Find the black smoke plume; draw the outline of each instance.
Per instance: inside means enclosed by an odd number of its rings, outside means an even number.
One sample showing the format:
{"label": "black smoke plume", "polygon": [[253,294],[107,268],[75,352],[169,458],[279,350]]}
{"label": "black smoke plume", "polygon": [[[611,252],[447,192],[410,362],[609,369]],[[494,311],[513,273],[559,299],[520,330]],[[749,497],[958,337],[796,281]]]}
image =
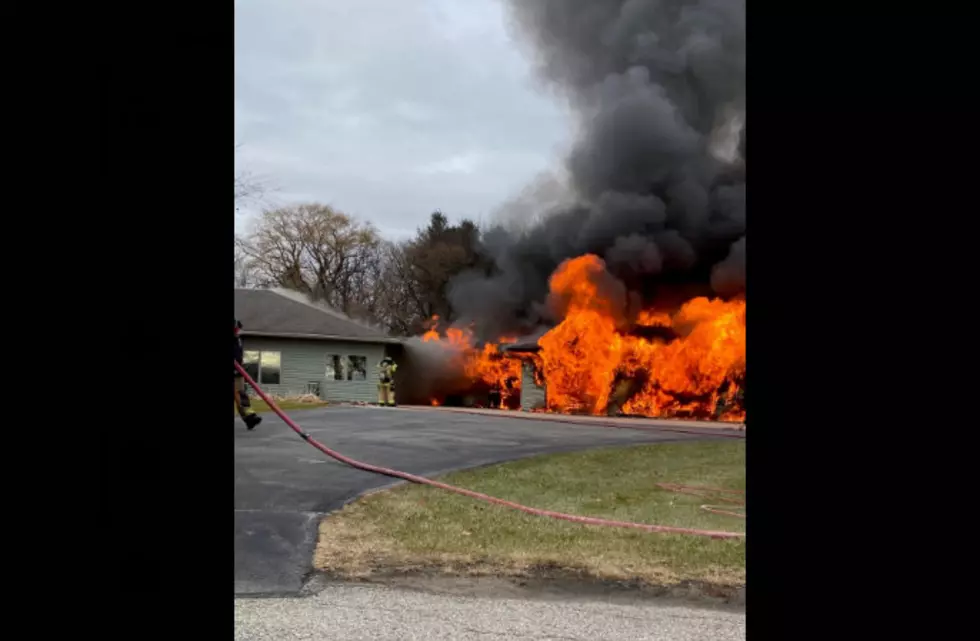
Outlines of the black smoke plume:
{"label": "black smoke plume", "polygon": [[449,297],[459,321],[474,322],[479,336],[489,339],[505,331],[524,330],[558,320],[547,302],[549,276],[563,260],[591,252],[603,258],[610,272],[622,281],[630,296],[647,304],[674,305],[695,295],[737,295],[745,289],[745,0],[509,0],[513,25],[520,41],[529,45],[543,79],[574,108],[579,134],[566,163],[571,203],[552,210],[521,232],[499,227],[485,233],[482,249],[493,264],[492,270],[462,274],[452,284]]}

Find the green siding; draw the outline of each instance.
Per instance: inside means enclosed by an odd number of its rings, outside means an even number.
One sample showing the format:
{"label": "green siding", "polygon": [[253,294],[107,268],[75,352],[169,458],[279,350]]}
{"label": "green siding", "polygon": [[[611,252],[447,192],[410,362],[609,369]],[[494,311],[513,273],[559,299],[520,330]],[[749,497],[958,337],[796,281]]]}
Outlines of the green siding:
{"label": "green siding", "polygon": [[522,363],[522,378],[521,401],[521,407],[523,411],[531,411],[546,407],[546,389],[538,385],[535,380],[534,370],[535,370],[533,363],[525,359]]}
{"label": "green siding", "polygon": [[[245,335],[244,340],[245,351],[272,351],[280,353],[280,385],[261,385],[266,392],[276,395],[291,395],[305,393],[309,382],[319,382],[321,396],[324,400],[344,402],[356,401],[377,402],[377,391],[376,368],[384,356],[385,348],[383,344],[353,342],[300,340],[251,337]],[[344,363],[350,355],[367,357],[367,376],[365,381],[325,380],[327,354],[340,354]]]}

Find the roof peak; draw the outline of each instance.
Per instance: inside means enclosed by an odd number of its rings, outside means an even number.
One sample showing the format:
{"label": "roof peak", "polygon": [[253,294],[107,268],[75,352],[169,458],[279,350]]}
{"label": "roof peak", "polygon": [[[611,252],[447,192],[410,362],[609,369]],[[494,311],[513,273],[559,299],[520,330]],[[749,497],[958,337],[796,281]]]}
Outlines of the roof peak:
{"label": "roof peak", "polygon": [[325,315],[345,322],[383,336],[388,336],[387,332],[383,329],[353,318],[324,302],[311,300],[306,293],[279,287],[263,288],[246,288],[236,287],[235,292],[265,292],[276,295],[291,302],[303,305],[308,308]]}

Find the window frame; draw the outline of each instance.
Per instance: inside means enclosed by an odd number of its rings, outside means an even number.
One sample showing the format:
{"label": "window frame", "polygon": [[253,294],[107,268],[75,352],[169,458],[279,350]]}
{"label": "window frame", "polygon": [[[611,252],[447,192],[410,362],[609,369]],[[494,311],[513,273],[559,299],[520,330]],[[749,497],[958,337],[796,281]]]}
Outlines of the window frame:
{"label": "window frame", "polygon": [[[345,370],[346,375],[345,382],[356,382],[358,383],[369,381],[368,365],[368,359],[367,355],[355,354],[347,354],[347,362],[348,366]],[[355,368],[353,367],[352,358],[358,358],[363,360],[363,367],[364,379],[355,379],[351,378]]]}
{"label": "window frame", "polygon": [[[260,353],[260,360],[259,379],[256,381],[261,385],[274,385],[281,386],[283,377],[282,354],[281,350],[262,350]],[[277,366],[278,382],[266,382],[262,380],[263,373],[264,369],[262,365],[262,356],[266,354],[275,354],[277,358]]]}
{"label": "window frame", "polygon": [[[250,376],[260,385],[282,385],[283,359],[281,350],[243,350],[243,367],[248,371],[248,366],[249,354],[256,354],[258,357],[255,362],[256,370],[256,375],[252,376],[252,372],[248,372]],[[266,383],[262,381],[262,354],[278,354],[279,383]]]}
{"label": "window frame", "polygon": [[[259,382],[261,367],[261,351],[257,350],[244,350],[242,362],[243,367],[249,375],[257,382]],[[256,355],[256,358],[254,362],[255,371],[254,375],[249,369],[250,364],[249,359],[250,354]]]}
{"label": "window frame", "polygon": [[[344,354],[338,353],[325,353],[324,368],[324,380],[334,383],[341,382],[346,382],[344,363]],[[331,357],[335,358],[338,366],[334,371],[334,378],[327,378],[327,371],[326,367]]]}

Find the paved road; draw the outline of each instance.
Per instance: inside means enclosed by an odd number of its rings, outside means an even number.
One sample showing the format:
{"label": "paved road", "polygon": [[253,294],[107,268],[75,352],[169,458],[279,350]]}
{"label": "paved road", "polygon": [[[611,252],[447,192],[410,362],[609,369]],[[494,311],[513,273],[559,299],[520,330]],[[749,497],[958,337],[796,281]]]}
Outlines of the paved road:
{"label": "paved road", "polygon": [[[394,480],[354,469],[327,458],[298,438],[278,417],[266,413],[264,422],[253,432],[247,432],[239,421],[235,421],[235,590],[238,595],[298,595],[311,568],[318,521],[323,514],[343,506],[349,500],[370,489],[392,484]],[[356,459],[422,475],[433,475],[454,469],[477,466],[542,453],[579,450],[594,447],[705,438],[695,434],[603,428],[535,420],[525,420],[431,410],[408,410],[366,407],[336,407],[290,413],[314,438]]]}
{"label": "paved road", "polygon": [[673,641],[731,641],[745,639],[745,614],[741,611],[670,606],[655,602],[620,603],[607,601],[520,599],[446,595],[373,586],[329,586],[314,597],[303,599],[237,599],[235,603],[235,638],[241,641],[304,640],[439,641],[483,641],[509,639],[584,641],[669,639]]}

